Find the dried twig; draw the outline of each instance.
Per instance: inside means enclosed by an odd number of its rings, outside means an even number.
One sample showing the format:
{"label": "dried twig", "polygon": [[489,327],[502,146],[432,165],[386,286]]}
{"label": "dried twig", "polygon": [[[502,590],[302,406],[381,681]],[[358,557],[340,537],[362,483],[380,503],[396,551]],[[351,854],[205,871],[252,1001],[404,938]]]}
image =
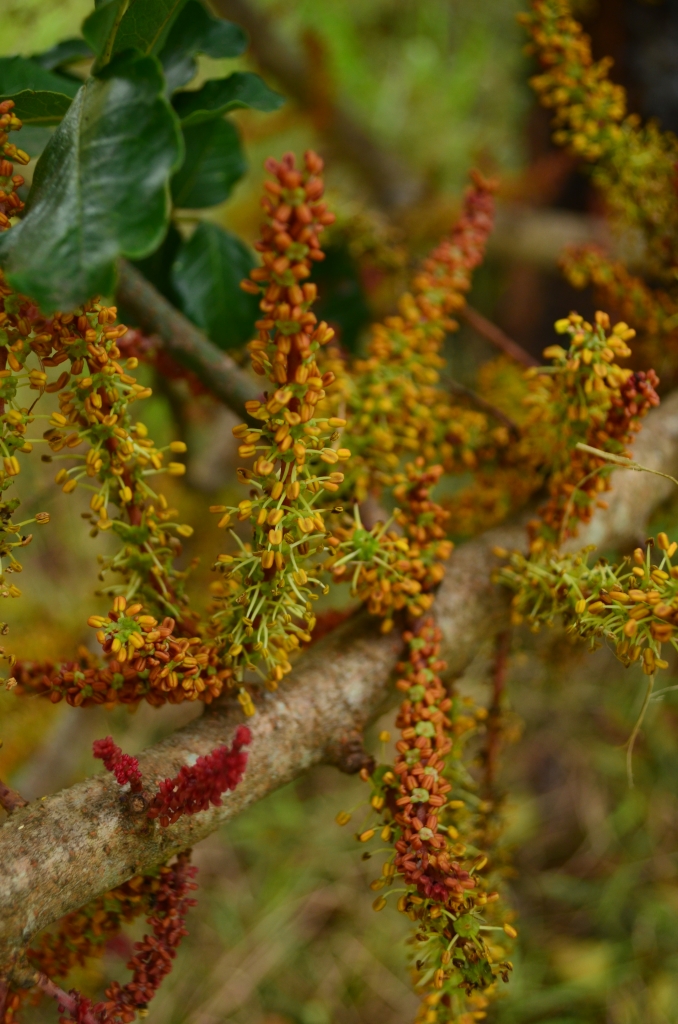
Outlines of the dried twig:
{"label": "dried twig", "polygon": [[502,424],[515,435],[520,434],[520,429],[517,423],[501,410],[473,390],[447,376],[443,376],[441,380],[442,385],[454,393],[467,398],[470,402]]}
{"label": "dried twig", "polygon": [[527,367],[538,366],[539,362],[491,321],[486,318],[471,306],[467,305],[459,311],[458,315],[465,320],[472,328],[511,358]]}

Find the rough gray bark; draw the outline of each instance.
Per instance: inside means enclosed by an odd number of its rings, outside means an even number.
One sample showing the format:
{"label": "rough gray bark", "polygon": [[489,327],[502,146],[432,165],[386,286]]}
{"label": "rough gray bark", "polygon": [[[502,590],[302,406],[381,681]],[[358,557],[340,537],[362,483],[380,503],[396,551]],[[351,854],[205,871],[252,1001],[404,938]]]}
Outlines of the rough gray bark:
{"label": "rough gray bark", "polygon": [[[344,625],[302,657],[290,679],[274,694],[264,694],[250,724],[253,736],[247,774],[235,792],[225,795],[222,807],[182,819],[169,829],[136,823],[124,809],[118,786],[109,774],[100,775],[13,813],[0,829],[0,972],[10,970],[13,960],[36,932],[71,910],[202,839],[240,811],[319,762],[335,760],[343,737],[362,727],[383,707],[388,691],[386,685],[399,654],[399,637],[381,635],[375,623],[363,616]],[[492,530],[456,550],[436,599],[435,610],[444,635],[444,653],[452,673],[462,672],[481,645],[507,624],[508,597],[490,582],[498,562],[493,547],[521,548],[526,536],[519,524]],[[618,471],[608,511],[598,514],[578,543],[595,543],[603,549],[630,547],[644,538],[646,520],[653,507],[666,498],[673,484],[648,474]],[[151,782],[175,774],[191,755],[206,754],[222,743],[229,743],[242,715],[233,705],[210,712],[139,756],[144,777]],[[678,471],[678,391],[651,413],[635,446],[635,458],[643,465],[676,475]]]}

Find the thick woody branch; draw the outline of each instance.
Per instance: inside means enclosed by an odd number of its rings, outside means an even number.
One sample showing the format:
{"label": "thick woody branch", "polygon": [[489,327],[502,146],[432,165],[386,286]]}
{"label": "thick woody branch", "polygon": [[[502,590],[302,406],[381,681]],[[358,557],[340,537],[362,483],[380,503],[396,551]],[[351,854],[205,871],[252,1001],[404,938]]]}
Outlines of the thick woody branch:
{"label": "thick woody branch", "polygon": [[260,68],[274,77],[280,85],[310,116],[326,147],[335,158],[344,159],[357,170],[370,189],[374,200],[387,211],[396,211],[411,205],[423,196],[424,182],[415,177],[397,156],[381,146],[362,125],[355,113],[320,86],[306,56],[293,50],[279,34],[272,19],[249,0],[209,0],[216,13],[241,25],[249,34],[251,51]]}
{"label": "thick woody branch", "polygon": [[[253,735],[246,775],[235,791],[224,796],[223,806],[180,820],[168,829],[134,822],[126,811],[117,784],[109,774],[95,776],[60,793],[15,812],[0,829],[0,972],[9,971],[32,935],[61,916],[202,839],[250,805],[318,763],[341,761],[341,748],[354,742],[354,730],[360,730],[385,705],[389,679],[399,654],[400,643],[396,634],[383,636],[374,622],[362,616],[345,624],[301,657],[291,678],[276,693],[263,695],[250,725]],[[498,562],[493,547],[521,548],[525,542],[525,532],[520,524],[490,531],[455,551],[434,606],[444,637],[443,654],[452,673],[460,673],[479,649],[508,624],[508,596],[490,581]],[[669,481],[646,474],[618,471],[608,512],[598,514],[579,542],[620,549],[642,541],[648,514],[672,490]],[[242,713],[233,705],[212,711],[139,756],[144,777],[152,783],[175,774],[187,761],[231,740]],[[678,471],[678,392],[649,416],[633,452],[639,463],[675,475]]]}
{"label": "thick woody branch", "polygon": [[146,333],[156,335],[161,339],[164,349],[179,362],[194,372],[203,384],[220,400],[239,415],[246,417],[244,402],[257,397],[261,390],[249,374],[242,370],[230,356],[215,345],[159,292],[138,270],[125,260],[120,260],[118,267],[117,301],[131,314]]}

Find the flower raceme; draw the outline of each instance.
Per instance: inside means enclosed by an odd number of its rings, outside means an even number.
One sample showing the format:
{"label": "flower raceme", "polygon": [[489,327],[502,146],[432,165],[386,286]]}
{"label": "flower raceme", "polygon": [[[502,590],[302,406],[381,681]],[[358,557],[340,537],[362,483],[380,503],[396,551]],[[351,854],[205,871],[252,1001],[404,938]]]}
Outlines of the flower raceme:
{"label": "flower raceme", "polygon": [[[193,765],[183,766],[175,777],[161,782],[157,793],[150,801],[146,817],[152,820],[158,819],[161,826],[165,827],[175,823],[183,814],[194,814],[208,809],[210,805],[221,806],[221,797],[224,792],[235,789],[242,779],[247,765],[247,753],[241,749],[251,743],[251,732],[246,726],[238,726],[231,748],[224,745],[217,748],[208,755],[198,757]],[[94,756],[103,760],[106,769],[115,774],[117,782],[122,786],[129,783],[131,793],[142,793],[143,783],[137,759],[129,755],[125,755],[109,736],[93,743]]]}
{"label": "flower raceme", "polygon": [[578,523],[588,522],[596,506],[606,507],[600,496],[608,489],[613,466],[604,459],[577,449],[578,442],[618,455],[624,454],[649,409],[660,403],[655,389],[659,382],[653,371],[635,373],[619,366],[615,360],[631,356],[627,343],[636,333],[624,323],[618,323],[611,329],[608,315],[597,311],[593,326],[576,313],[555,323],[556,329],[568,343],[568,348],[558,345],[547,347],[543,354],[553,362],[549,367],[527,370],[531,393],[525,398],[532,412],[525,430],[532,443],[532,459],[541,456],[548,473],[548,502],[539,509],[539,518],[531,522],[529,529],[533,552],[547,545],[559,545],[570,536],[576,536]]}
{"label": "flower raceme", "polygon": [[242,706],[249,715],[254,707],[243,677],[246,671],[258,673],[272,689],[291,668],[289,655],[309,638],[315,621],[312,609],[320,583],[317,571],[308,564],[310,558],[324,550],[332,508],[318,506],[323,494],[336,492],[344,478],[340,468],[351,452],[337,443],[346,419],[318,414],[318,407],[335,376],[329,371],[321,374],[318,364],[319,351],[332,337],[334,332],[311,311],[317,287],[308,281],[313,261],[324,259],[319,240],[320,233],[334,218],[323,202],[322,160],[314,153],[306,152],[303,170],[296,169],[293,155],[265,164],[272,175],[262,203],[266,216],[258,246],[263,265],[253,270],[241,287],[260,296],[261,319],[257,321],[258,337],[249,344],[254,371],[269,378],[274,390],[266,393],[265,400],[246,403],[249,414],[262,426],[242,425],[234,428],[241,458],[253,461],[252,467],[238,469],[239,478],[250,486],[250,498],[233,507],[215,506],[221,528],[227,528],[234,519],[251,524],[252,542],[246,545],[237,539],[241,550],[220,555],[216,566],[226,579],[212,588],[215,596],[214,634],[224,646],[226,664],[231,666]]}
{"label": "flower raceme", "polygon": [[[378,822],[364,828],[357,838],[366,844],[376,835],[393,850],[383,865],[381,875],[370,884],[373,891],[390,890],[374,899],[373,908],[382,911],[391,892],[402,892],[396,906],[416,924],[413,955],[416,987],[424,993],[419,1021],[461,1024],[481,1017],[499,977],[506,979],[511,968],[500,945],[488,945],[487,932],[502,931],[502,925],[487,922],[500,920],[499,896],[482,874],[488,864],[488,854],[479,847],[483,834],[479,815],[470,810],[479,803],[462,757],[464,744],[481,729],[487,714],[445,687],[440,676],[446,665],[439,657],[441,633],[430,617],[403,635],[408,647],[407,658],[397,666],[397,688],[404,696],[396,723],[399,730],[394,766],[380,765],[369,779],[373,788],[370,803]],[[336,820],[344,825],[351,817],[343,811]],[[507,923],[503,931],[514,938],[515,930]]]}
{"label": "flower raceme", "polygon": [[528,50],[535,54],[544,71],[530,80],[542,104],[554,112],[554,141],[592,165],[592,180],[603,191],[607,206],[618,224],[639,228],[647,244],[647,257],[653,276],[670,283],[675,283],[675,268],[678,263],[678,200],[675,187],[675,168],[678,157],[678,140],[671,132],[662,132],[653,121],[642,127],[636,114],[626,114],[626,95],[624,89],[610,80],[611,58],[593,61],[589,39],[572,15],[568,0],[532,0],[531,11],[518,16],[532,38]]}

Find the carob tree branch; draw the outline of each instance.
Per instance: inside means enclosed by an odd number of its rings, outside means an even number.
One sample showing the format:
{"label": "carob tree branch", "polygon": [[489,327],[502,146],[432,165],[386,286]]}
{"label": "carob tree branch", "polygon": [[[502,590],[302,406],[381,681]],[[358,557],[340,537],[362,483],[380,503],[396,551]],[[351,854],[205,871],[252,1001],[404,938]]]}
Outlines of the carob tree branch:
{"label": "carob tree branch", "polygon": [[485,338],[511,358],[527,367],[538,366],[540,362],[524,349],[491,321],[467,304],[459,311],[458,316],[463,319],[478,333]]}
{"label": "carob tree branch", "polygon": [[324,90],[319,90],[308,60],[303,53],[296,53],[279,34],[271,17],[246,0],[209,0],[216,14],[241,25],[249,34],[251,52],[260,68],[274,77],[282,88],[309,114],[327,149],[337,158],[342,159],[354,166],[370,189],[374,202],[387,211],[394,212],[412,205],[424,194],[424,182],[413,174],[397,156],[381,146],[362,125],[354,112]]}
{"label": "carob tree branch", "polygon": [[118,267],[117,301],[131,314],[146,333],[156,335],[161,339],[166,352],[194,372],[203,384],[221,401],[239,415],[247,417],[243,403],[259,396],[261,390],[256,381],[229,356],[215,345],[159,292],[137,269],[125,260],[120,260]]}
{"label": "carob tree branch", "polygon": [[[337,629],[299,660],[297,667],[279,691],[263,695],[250,725],[252,738],[246,775],[236,790],[225,795],[222,806],[181,820],[166,829],[133,820],[125,809],[117,782],[106,772],[15,812],[0,828],[0,976],[11,969],[34,934],[67,913],[199,841],[253,803],[318,763],[337,761],[337,751],[356,728],[360,730],[386,704],[388,682],[401,650],[397,634],[381,635],[374,621],[362,614]],[[490,581],[498,562],[494,547],[524,548],[526,532],[521,524],[495,529],[460,547],[454,554],[434,606],[444,636],[443,653],[452,673],[460,673],[483,645],[508,626],[509,597]],[[615,475],[609,510],[598,513],[576,544],[594,543],[608,549],[632,546],[642,539],[650,510],[669,495],[673,486],[663,478],[620,470]],[[173,775],[195,755],[207,754],[220,744],[229,743],[242,717],[240,709],[226,703],[139,755],[141,770],[149,785]],[[678,395],[676,391],[650,416],[635,446],[635,458],[645,466],[674,474],[678,471]]]}

